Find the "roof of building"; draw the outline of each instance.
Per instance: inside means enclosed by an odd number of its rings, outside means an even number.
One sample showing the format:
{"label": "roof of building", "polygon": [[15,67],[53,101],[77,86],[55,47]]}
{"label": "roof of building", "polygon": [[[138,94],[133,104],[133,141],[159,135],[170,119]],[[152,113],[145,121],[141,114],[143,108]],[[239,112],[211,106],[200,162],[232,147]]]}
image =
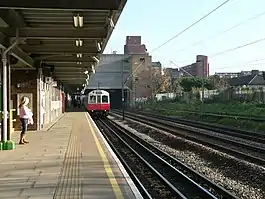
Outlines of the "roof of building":
{"label": "roof of building", "polygon": [[232,78],[229,80],[228,81],[230,85],[230,86],[234,86],[251,85],[265,85],[265,81],[262,75],[256,74],[251,75],[243,76]]}

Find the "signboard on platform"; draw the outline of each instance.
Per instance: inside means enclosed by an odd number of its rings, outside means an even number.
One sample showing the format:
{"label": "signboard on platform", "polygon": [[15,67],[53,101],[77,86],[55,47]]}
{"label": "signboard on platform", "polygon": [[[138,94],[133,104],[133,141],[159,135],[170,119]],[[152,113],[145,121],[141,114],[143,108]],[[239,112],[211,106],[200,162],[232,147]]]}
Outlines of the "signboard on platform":
{"label": "signboard on platform", "polygon": [[[17,96],[17,110],[19,110],[19,105],[21,101],[22,97],[24,97],[24,96],[29,98],[29,101],[28,108],[31,109],[32,113],[33,111],[33,93],[18,93]],[[19,111],[17,111],[17,115],[19,115]]]}

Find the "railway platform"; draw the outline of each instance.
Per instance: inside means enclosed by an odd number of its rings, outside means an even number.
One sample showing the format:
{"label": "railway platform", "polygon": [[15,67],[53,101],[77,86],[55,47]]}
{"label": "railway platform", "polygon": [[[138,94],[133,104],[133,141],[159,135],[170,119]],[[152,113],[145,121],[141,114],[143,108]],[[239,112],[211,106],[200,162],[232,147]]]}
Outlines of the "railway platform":
{"label": "railway platform", "polygon": [[[87,113],[82,110],[76,109],[66,113],[52,126],[47,131],[31,131],[27,132],[27,138],[31,143],[23,145],[18,145],[16,150],[6,151],[0,151],[0,199],[22,199],[26,198],[33,199],[74,199],[80,198],[89,199],[100,198],[105,199],[120,198],[142,198],[139,192],[129,176],[101,134],[93,121]],[[12,135],[14,141],[18,141],[19,132],[14,132]]]}

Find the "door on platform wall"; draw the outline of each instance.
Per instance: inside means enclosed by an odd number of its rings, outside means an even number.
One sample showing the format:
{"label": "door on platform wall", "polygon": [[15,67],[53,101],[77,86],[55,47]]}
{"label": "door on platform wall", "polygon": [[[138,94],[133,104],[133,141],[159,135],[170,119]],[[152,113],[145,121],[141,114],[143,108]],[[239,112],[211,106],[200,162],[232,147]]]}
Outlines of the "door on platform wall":
{"label": "door on platform wall", "polygon": [[45,113],[46,111],[45,118],[45,122],[47,125],[50,121],[50,95],[49,91],[50,93],[49,85],[45,83]]}
{"label": "door on platform wall", "polygon": [[62,91],[61,95],[62,105],[62,113],[66,112],[65,111],[65,95]]}
{"label": "door on platform wall", "polygon": [[45,100],[46,102],[45,95],[45,84],[42,80],[41,78],[40,81],[40,101],[39,105],[40,115],[40,126],[41,130],[43,128],[46,121],[45,120]]}

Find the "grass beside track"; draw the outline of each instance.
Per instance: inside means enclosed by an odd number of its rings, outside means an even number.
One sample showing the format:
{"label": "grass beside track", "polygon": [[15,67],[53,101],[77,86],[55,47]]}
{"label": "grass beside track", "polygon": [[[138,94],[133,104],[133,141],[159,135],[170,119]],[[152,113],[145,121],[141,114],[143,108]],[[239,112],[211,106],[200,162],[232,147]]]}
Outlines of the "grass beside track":
{"label": "grass beside track", "polygon": [[[163,115],[172,116],[179,116],[188,119],[192,119],[197,121],[200,120],[213,123],[236,127],[247,130],[257,131],[264,132],[265,128],[265,122],[260,122],[248,120],[244,120],[232,117],[226,117],[206,116],[202,117],[200,116],[201,106],[199,102],[190,103],[188,104],[179,102],[165,101],[161,101],[159,102],[150,102],[143,105],[142,107],[144,110],[149,111]],[[238,102],[232,102],[228,103],[205,103],[203,109],[204,113],[226,115],[233,115],[247,117],[263,117],[265,120],[265,104],[240,103]],[[188,113],[190,112],[194,112],[198,114]]]}

